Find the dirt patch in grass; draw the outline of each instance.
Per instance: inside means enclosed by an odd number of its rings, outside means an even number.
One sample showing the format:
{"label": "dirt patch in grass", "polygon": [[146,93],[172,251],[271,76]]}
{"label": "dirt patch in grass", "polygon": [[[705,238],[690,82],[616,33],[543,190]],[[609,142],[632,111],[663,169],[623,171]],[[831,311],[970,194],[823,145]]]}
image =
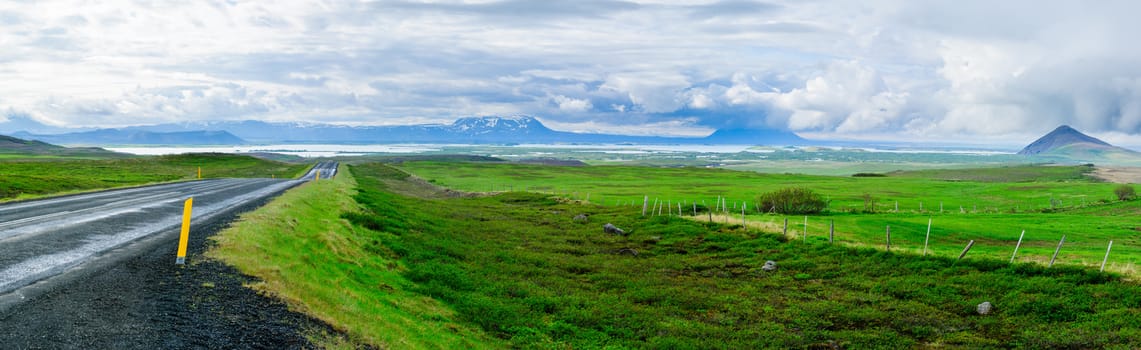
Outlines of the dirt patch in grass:
{"label": "dirt patch in grass", "polygon": [[1108,182],[1117,183],[1141,183],[1141,167],[1108,167],[1098,166],[1091,175],[1097,178]]}

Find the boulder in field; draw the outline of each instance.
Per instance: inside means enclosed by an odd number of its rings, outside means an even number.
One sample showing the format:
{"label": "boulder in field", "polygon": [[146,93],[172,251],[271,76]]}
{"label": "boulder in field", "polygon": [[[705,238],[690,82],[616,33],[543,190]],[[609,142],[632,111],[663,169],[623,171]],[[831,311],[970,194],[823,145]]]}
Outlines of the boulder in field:
{"label": "boulder in field", "polygon": [[625,236],[627,233],[623,230],[617,227],[610,223],[606,223],[603,227],[605,233],[615,235],[620,235]]}
{"label": "boulder in field", "polygon": [[978,305],[976,310],[978,314],[983,315],[987,315],[992,312],[993,308],[993,305],[989,302],[983,302]]}

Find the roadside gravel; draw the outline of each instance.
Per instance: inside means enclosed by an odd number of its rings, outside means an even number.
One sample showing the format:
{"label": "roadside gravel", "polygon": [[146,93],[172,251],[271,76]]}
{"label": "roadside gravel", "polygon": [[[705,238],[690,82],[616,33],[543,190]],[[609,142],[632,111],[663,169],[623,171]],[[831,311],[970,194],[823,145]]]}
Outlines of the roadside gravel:
{"label": "roadside gravel", "polygon": [[237,214],[260,206],[264,201],[249,204],[196,226],[192,231],[187,266],[174,265],[177,232],[164,232],[161,238],[141,247],[132,248],[136,252],[105,266],[92,268],[79,276],[0,311],[0,349],[294,349],[315,347],[304,336],[319,333],[334,333],[327,325],[301,314],[289,311],[285,304],[244,287],[251,279],[224,264],[202,258],[208,238],[236,218]]}

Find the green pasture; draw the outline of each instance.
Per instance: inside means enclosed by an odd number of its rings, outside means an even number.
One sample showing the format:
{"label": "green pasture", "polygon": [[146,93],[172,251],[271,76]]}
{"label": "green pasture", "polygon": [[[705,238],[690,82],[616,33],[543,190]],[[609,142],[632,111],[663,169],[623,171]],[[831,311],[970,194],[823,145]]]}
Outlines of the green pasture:
{"label": "green pasture", "polygon": [[203,178],[238,177],[293,177],[301,175],[308,165],[274,162],[246,156],[223,154],[186,154],[179,155],[114,159],[80,160],[73,159],[63,160],[36,157],[0,160],[0,200],[31,197],[68,192],[91,190],[183,180],[197,179],[199,167]]}
{"label": "green pasture", "polygon": [[[651,348],[674,349],[733,348],[1073,348],[1136,347],[1140,338],[1138,286],[1115,275],[1068,264],[1048,268],[1038,264],[972,257],[960,262],[943,254],[925,257],[840,244],[828,244],[816,235],[807,244],[737,225],[664,216],[641,217],[639,208],[594,205],[539,193],[509,192],[476,197],[435,189],[385,165],[369,164],[350,168],[359,185],[355,198],[363,210],[342,215],[360,230],[345,238],[376,254],[340,263],[343,270],[396,259],[384,269],[397,272],[407,281],[376,290],[377,298],[411,292],[444,302],[448,309],[437,321],[457,320],[519,348]],[[915,227],[927,216],[894,214],[828,216],[872,233],[882,221],[900,222],[899,245],[913,240]],[[330,289],[360,280],[369,285],[369,274],[344,274]],[[600,228],[606,222],[627,229],[629,236],[606,235]],[[976,306],[985,300],[994,303],[996,312],[986,317],[976,314]],[[467,332],[463,327],[453,331],[425,321],[421,332]],[[301,271],[331,268],[302,263],[288,266]],[[452,174],[467,174],[470,164],[452,164]],[[642,169],[642,178],[660,172],[674,175],[670,169]],[[761,269],[768,259],[779,262],[776,272]],[[572,174],[586,169],[553,168],[551,173]],[[330,252],[347,252],[332,239]],[[406,169],[432,168],[432,164],[411,164]],[[577,214],[589,214],[587,222],[573,220]],[[778,220],[777,216],[757,216],[754,220]],[[710,171],[723,177],[739,174]],[[418,344],[428,349],[447,345]],[[438,183],[450,179],[435,174]],[[935,217],[939,223],[953,216]]]}
{"label": "green pasture", "polygon": [[[1052,198],[1056,207],[1088,205],[1113,198],[1113,184],[1097,183],[1084,175],[1089,169],[1085,167],[1044,167],[1022,166],[1007,168],[1010,173],[1007,177],[989,177],[987,181],[973,181],[955,177],[935,178],[899,173],[892,176],[867,178],[789,174],[767,174],[711,168],[667,168],[612,166],[568,167],[499,163],[406,162],[400,167],[426,180],[445,187],[480,192],[526,191],[554,193],[584,200],[589,193],[591,202],[603,205],[628,204],[632,202],[639,206],[646,195],[651,203],[655,200],[713,205],[719,197],[727,198],[730,207],[742,202],[752,203],[758,194],[790,186],[808,187],[831,200],[831,210],[835,212],[863,210],[865,193],[874,197],[876,211],[894,210],[897,202],[901,211],[938,211],[942,203],[943,212],[964,210],[969,211],[1030,211],[1051,208]],[[1041,169],[1041,177],[1027,176],[1028,169]]]}
{"label": "green pasture", "polygon": [[[745,220],[750,227],[768,232],[783,232],[784,216],[756,212],[754,202],[757,194],[791,186],[807,187],[832,200],[828,214],[808,217],[809,240],[826,240],[830,222],[835,224],[835,239],[845,244],[885,249],[887,226],[891,226],[893,249],[922,254],[929,218],[932,222],[929,254],[957,257],[969,240],[977,241],[967,258],[992,258],[1009,260],[1022,229],[1027,232],[1016,261],[1048,262],[1063,234],[1067,240],[1055,263],[1099,266],[1110,239],[1115,241],[1107,269],[1134,274],[1135,265],[1141,262],[1141,219],[1141,201],[1118,202],[1112,192],[1117,185],[1098,182],[1084,175],[1092,169],[1085,166],[1018,166],[977,169],[932,170],[892,173],[884,177],[849,177],[759,173],[703,168],[660,168],[615,166],[559,167],[497,163],[408,162],[399,167],[438,185],[468,191],[529,191],[555,194],[604,206],[626,207],[626,214],[640,217],[644,199],[648,197],[649,206],[664,202],[670,209],[659,209],[663,215],[677,215],[680,202],[682,215],[692,216],[695,202],[701,209],[715,207],[719,196],[725,199],[728,215],[716,216],[715,221],[740,225],[742,202],[747,207]],[[802,238],[804,216],[790,217],[789,236]],[[697,218],[708,221],[708,213],[702,211]]]}

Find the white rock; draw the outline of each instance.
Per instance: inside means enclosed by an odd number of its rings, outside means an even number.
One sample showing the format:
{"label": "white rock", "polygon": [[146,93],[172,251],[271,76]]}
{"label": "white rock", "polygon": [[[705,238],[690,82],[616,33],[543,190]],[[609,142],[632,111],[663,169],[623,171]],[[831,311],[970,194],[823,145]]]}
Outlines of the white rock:
{"label": "white rock", "polygon": [[977,313],[981,315],[987,315],[992,311],[993,307],[993,305],[989,302],[983,302],[977,306]]}

